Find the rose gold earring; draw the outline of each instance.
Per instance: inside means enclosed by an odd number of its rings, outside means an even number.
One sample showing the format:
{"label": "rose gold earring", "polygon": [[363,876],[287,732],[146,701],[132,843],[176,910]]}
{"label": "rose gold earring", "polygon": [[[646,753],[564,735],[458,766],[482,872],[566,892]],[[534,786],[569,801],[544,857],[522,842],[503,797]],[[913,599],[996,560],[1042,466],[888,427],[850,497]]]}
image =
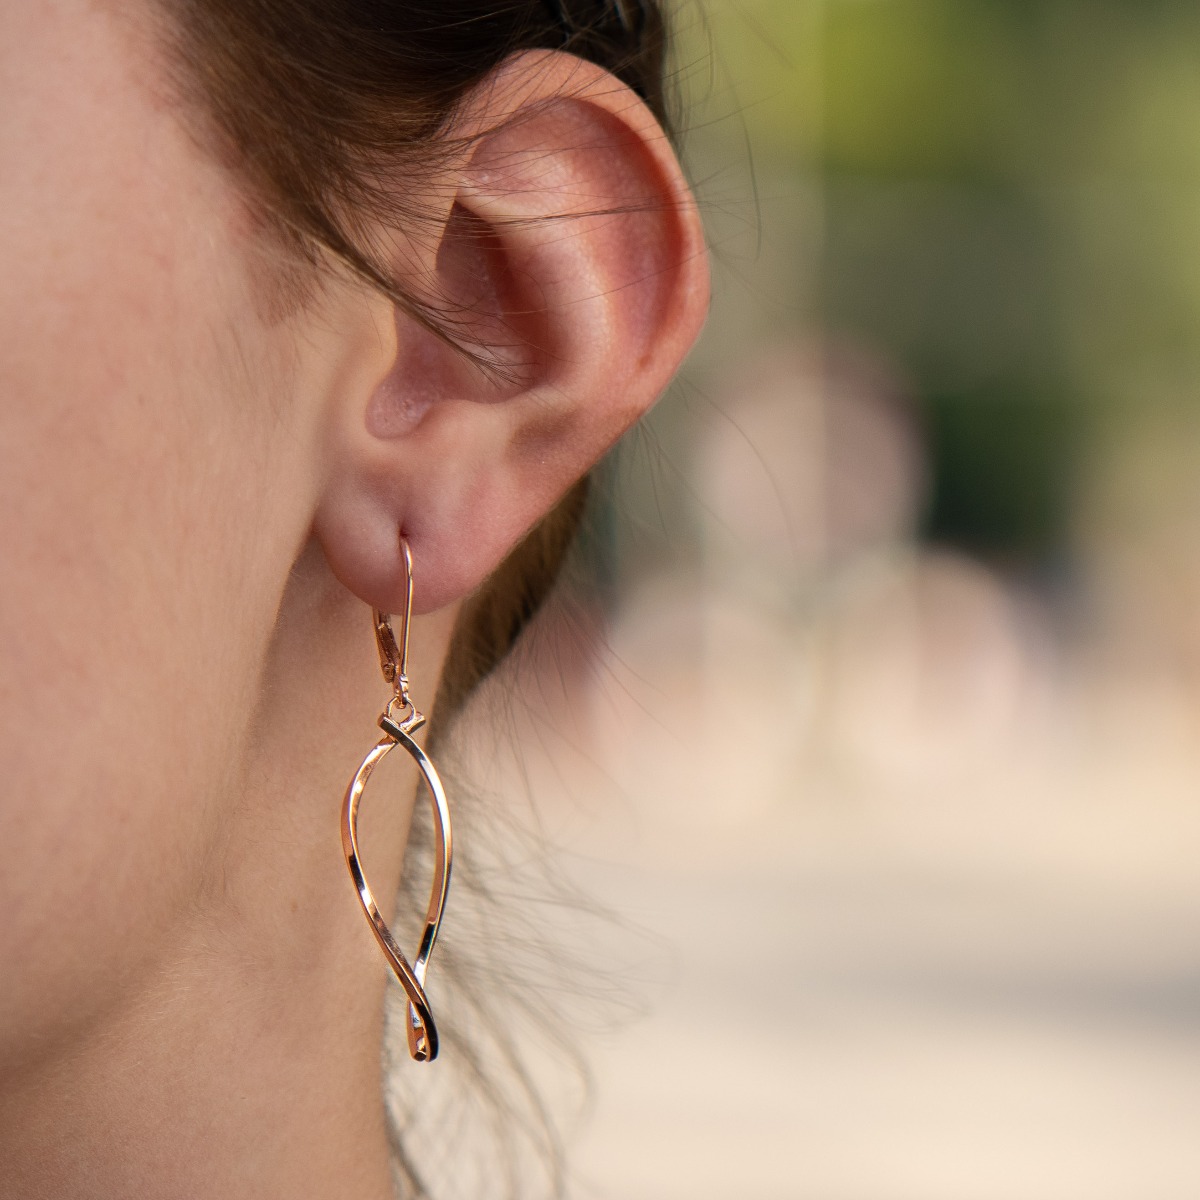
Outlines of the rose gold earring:
{"label": "rose gold earring", "polygon": [[[451,872],[452,850],[451,822],[444,789],[435,767],[411,735],[427,721],[411,701],[406,670],[413,595],[413,569],[411,549],[401,534],[400,543],[407,575],[406,602],[398,643],[388,614],[376,610],[372,613],[383,675],[394,691],[378,721],[385,735],[362,761],[346,792],[342,810],[341,832],[345,856],[363,911],[392,971],[407,994],[407,1041],[412,1058],[426,1063],[437,1057],[439,1047],[438,1034],[425,990],[425,977],[445,906]],[[398,744],[416,761],[430,793],[436,846],[433,884],[424,931],[415,961],[410,965],[382,917],[363,872],[359,856],[357,821],[359,801],[375,766]]]}

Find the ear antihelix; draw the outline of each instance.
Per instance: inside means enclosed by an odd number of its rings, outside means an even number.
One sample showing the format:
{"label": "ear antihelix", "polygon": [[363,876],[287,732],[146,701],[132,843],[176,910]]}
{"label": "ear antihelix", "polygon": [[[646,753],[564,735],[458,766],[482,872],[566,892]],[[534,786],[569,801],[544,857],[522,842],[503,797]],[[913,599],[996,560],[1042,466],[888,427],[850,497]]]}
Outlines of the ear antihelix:
{"label": "ear antihelix", "polygon": [[[452,866],[452,829],[446,796],[438,771],[413,736],[427,721],[410,698],[407,671],[408,645],[413,603],[413,559],[407,539],[400,535],[401,549],[406,571],[406,600],[398,639],[388,614],[373,610],[373,623],[383,676],[394,690],[378,720],[384,736],[367,754],[349,784],[342,804],[341,833],[344,853],[359,902],[388,965],[408,997],[406,1031],[410,1054],[415,1061],[428,1062],[437,1057],[439,1049],[438,1033],[425,988],[428,965],[437,938],[447,898]],[[418,951],[411,963],[402,951],[381,914],[362,867],[358,839],[358,809],[373,770],[397,745],[404,749],[416,762],[430,796],[435,835],[435,857],[432,889]]]}

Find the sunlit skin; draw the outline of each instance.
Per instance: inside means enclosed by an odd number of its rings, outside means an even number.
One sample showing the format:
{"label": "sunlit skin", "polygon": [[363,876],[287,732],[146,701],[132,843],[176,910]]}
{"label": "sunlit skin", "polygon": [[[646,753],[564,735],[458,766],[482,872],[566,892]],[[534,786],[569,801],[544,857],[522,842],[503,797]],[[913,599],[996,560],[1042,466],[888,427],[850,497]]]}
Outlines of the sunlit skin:
{"label": "sunlit skin", "polygon": [[[264,252],[237,180],[208,158],[169,96],[147,14],[82,0],[0,8],[0,940],[0,1196],[390,1197],[379,1063],[385,969],[353,896],[338,840],[338,805],[386,697],[371,636],[369,606],[400,607],[399,529],[412,538],[419,602],[410,673],[417,700],[432,701],[458,601],[665,387],[703,320],[707,283],[699,225],[671,154],[645,108],[610,78],[565,56],[524,56],[463,117],[481,132],[514,108],[571,93],[530,121],[483,140],[429,185],[436,234],[384,229],[412,286],[454,288],[484,270],[454,240],[453,202],[484,223],[647,199],[652,212],[516,228],[486,270],[537,290],[544,352],[502,387],[486,382],[356,282],[331,277],[286,318],[263,302]],[[366,811],[363,834],[378,896],[396,892],[412,787],[397,785],[383,808]]]}

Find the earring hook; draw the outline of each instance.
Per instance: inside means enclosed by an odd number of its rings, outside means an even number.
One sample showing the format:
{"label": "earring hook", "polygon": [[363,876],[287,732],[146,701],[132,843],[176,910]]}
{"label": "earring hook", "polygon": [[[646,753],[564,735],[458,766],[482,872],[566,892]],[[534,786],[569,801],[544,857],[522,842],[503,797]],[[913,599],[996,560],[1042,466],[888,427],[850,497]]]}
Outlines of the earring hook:
{"label": "earring hook", "polygon": [[408,710],[408,715],[399,724],[409,733],[424,723],[425,719],[416,709],[410,697],[407,670],[408,651],[413,602],[413,556],[407,538],[400,533],[399,540],[406,571],[405,603],[398,640],[393,628],[390,615],[378,609],[373,609],[373,620],[382,673],[386,681],[392,685],[394,694],[387,707],[386,715],[393,720],[393,707],[398,703]]}

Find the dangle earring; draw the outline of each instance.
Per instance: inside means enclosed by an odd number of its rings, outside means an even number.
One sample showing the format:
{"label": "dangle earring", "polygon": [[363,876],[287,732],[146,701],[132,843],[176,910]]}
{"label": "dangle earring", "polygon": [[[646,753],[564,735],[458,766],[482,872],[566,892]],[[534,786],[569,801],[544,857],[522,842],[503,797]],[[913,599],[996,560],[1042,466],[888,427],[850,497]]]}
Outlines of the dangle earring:
{"label": "dangle earring", "polygon": [[[432,1061],[438,1055],[438,1035],[425,990],[426,972],[445,906],[451,872],[452,839],[450,818],[444,789],[435,767],[411,735],[427,721],[411,701],[407,676],[407,656],[413,597],[413,570],[411,549],[402,534],[400,544],[407,574],[406,600],[398,643],[388,614],[376,610],[372,613],[383,675],[393,688],[393,694],[377,722],[385,735],[362,761],[344,796],[341,825],[343,848],[359,900],[385,958],[408,997],[406,1029],[410,1054],[416,1061]],[[358,805],[374,767],[398,744],[415,760],[430,793],[436,845],[432,890],[417,956],[410,965],[380,913],[360,863],[357,830]]]}

